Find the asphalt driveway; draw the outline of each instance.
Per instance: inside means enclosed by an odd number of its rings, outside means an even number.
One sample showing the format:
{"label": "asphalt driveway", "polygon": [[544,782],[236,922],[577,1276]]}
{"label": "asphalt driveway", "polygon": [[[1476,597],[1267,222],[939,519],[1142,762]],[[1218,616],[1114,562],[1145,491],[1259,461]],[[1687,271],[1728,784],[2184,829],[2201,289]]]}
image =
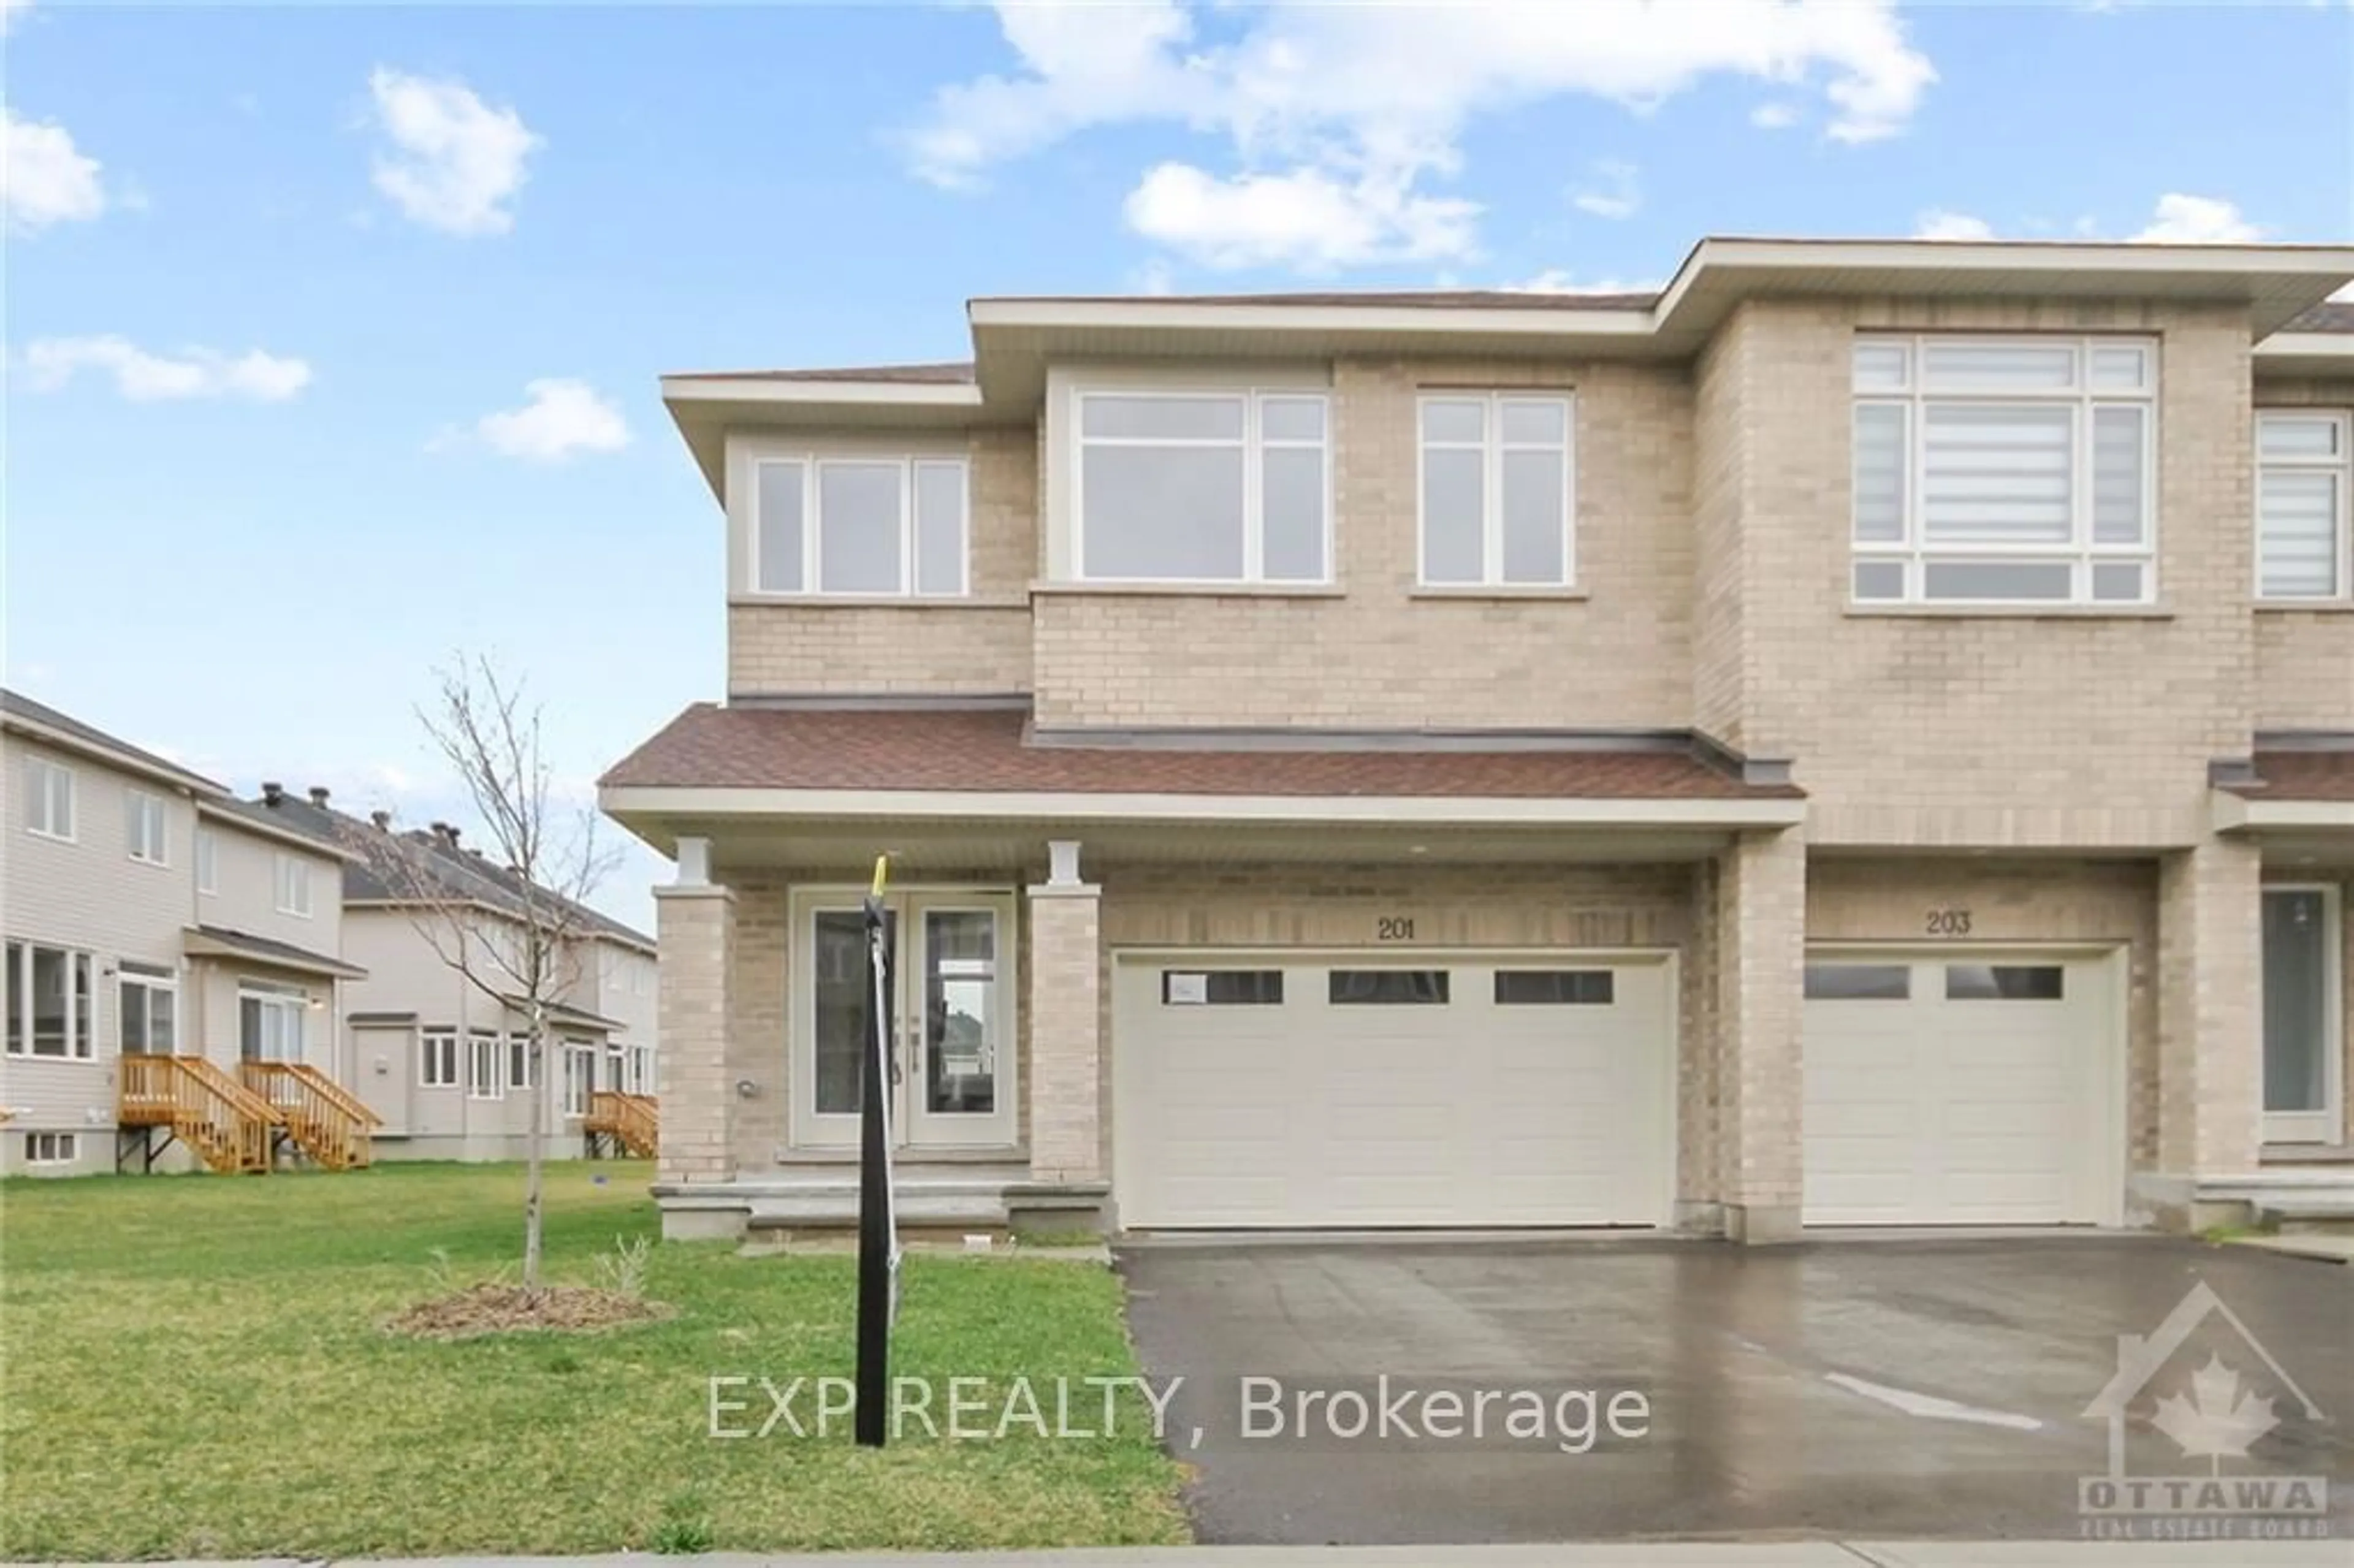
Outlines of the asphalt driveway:
{"label": "asphalt driveway", "polygon": [[[1365,1543],[1787,1535],[2146,1539],[2179,1528],[2264,1534],[2354,1525],[2354,1269],[2183,1239],[2041,1236],[2024,1240],[1837,1241],[1757,1251],[1681,1242],[1371,1242],[1147,1245],[1120,1251],[1133,1330],[1150,1375],[1180,1381],[1170,1402],[1168,1446],[1198,1469],[1190,1502],[1202,1540],[1222,1543]],[[2079,1482],[2110,1477],[2110,1428],[2085,1409],[2118,1375],[2121,1334],[2171,1351],[2131,1391],[2118,1472],[2128,1479],[2326,1480],[2325,1518],[2299,1512],[2308,1495],[2144,1490],[2138,1513],[2125,1491],[2099,1492],[2087,1514]],[[2178,1306],[2201,1280],[2228,1311]],[[2170,1318],[2188,1338],[2155,1340]]]}

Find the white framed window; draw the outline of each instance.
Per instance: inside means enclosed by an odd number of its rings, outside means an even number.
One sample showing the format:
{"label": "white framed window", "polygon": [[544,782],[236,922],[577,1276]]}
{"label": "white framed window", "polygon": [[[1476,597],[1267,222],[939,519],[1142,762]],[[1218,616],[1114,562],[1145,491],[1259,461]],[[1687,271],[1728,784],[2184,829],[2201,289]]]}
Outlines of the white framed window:
{"label": "white framed window", "polygon": [[168,1055],[175,1053],[178,1002],[177,973],[169,969],[124,962],[119,966],[117,1003],[120,1048],[123,1054]]}
{"label": "white framed window", "polygon": [[506,1036],[507,1047],[507,1086],[513,1090],[522,1091],[537,1086],[538,1077],[531,1056],[529,1033],[525,1032],[510,1033]]}
{"label": "white framed window", "polygon": [[58,1059],[93,1059],[95,1050],[94,961],[90,953],[9,939],[5,945],[5,1053],[10,1055]]}
{"label": "white framed window", "polygon": [[469,1035],[467,1090],[469,1099],[493,1100],[504,1098],[507,1065],[502,1048],[503,1037],[493,1031],[472,1031]]}
{"label": "white framed window", "polygon": [[421,1086],[441,1088],[457,1087],[460,1082],[460,1064],[456,1032],[447,1029],[429,1029],[421,1034],[421,1053],[419,1081]]}
{"label": "white framed window", "polygon": [[279,913],[306,918],[312,916],[312,868],[308,862],[296,854],[281,852],[276,854],[274,870],[275,906]]}
{"label": "white framed window", "polygon": [[1072,573],[1081,582],[1193,584],[1323,584],[1331,580],[1330,399],[1320,390],[1237,389],[1234,390],[1080,390],[1075,393]]}
{"label": "white framed window", "polygon": [[805,454],[754,460],[749,556],[752,591],[785,595],[955,598],[968,592],[970,476],[968,461],[955,457]]}
{"label": "white framed window", "polygon": [[196,890],[200,895],[210,895],[217,894],[217,835],[210,829],[199,827],[195,831],[193,850]]}
{"label": "white framed window", "polygon": [[2354,597],[2354,416],[2343,410],[2261,410],[2256,417],[2257,598],[2266,601],[2343,600]]}
{"label": "white framed window", "polygon": [[143,790],[129,789],[125,791],[126,810],[126,841],[130,859],[159,866],[168,865],[167,821],[164,800]]}
{"label": "white framed window", "polygon": [[301,1064],[305,1058],[306,1022],[310,1005],[309,994],[298,988],[248,980],[240,984],[239,992],[240,1054],[243,1060]]}
{"label": "white framed window", "polygon": [[596,1086],[597,1051],[589,1042],[567,1039],[563,1044],[563,1112],[567,1117],[578,1118],[587,1116],[591,1095]]}
{"label": "white framed window", "polygon": [[631,1046],[630,1091],[645,1096],[654,1096],[658,1091],[653,1047],[641,1044]]}
{"label": "white framed window", "polygon": [[2154,340],[2107,336],[2015,338],[1861,334],[1852,348],[1853,503],[1850,599],[1859,604],[2132,606],[2156,599],[2156,402],[2159,355]]}
{"label": "white framed window", "polygon": [[75,775],[71,768],[42,757],[27,755],[24,760],[27,830],[40,836],[68,842],[75,841]]}
{"label": "white framed window", "polygon": [[1575,580],[1575,407],[1567,394],[1450,391],[1427,393],[1419,399],[1418,579],[1426,587],[1570,587]]}
{"label": "white framed window", "polygon": [[73,1132],[28,1132],[24,1135],[25,1161],[29,1165],[61,1165],[75,1163],[79,1158],[78,1135]]}

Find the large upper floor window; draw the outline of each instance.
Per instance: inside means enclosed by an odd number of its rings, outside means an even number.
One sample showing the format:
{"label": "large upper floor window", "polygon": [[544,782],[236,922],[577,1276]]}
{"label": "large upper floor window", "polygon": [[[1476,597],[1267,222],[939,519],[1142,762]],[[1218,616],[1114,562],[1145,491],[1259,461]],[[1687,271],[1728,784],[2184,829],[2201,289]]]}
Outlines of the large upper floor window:
{"label": "large upper floor window", "polygon": [[2257,416],[2257,591],[2259,599],[2276,601],[2325,600],[2354,598],[2354,523],[2349,523],[2349,494],[2354,489],[2354,457],[2349,456],[2349,425],[2354,418],[2344,411],[2265,411]]}
{"label": "large upper floor window", "polygon": [[2137,605],[2155,599],[2154,425],[2158,352],[2151,340],[2108,337],[1990,338],[1867,334],[1854,344],[1852,598],[1856,602],[1966,605]]}
{"label": "large upper floor window", "polygon": [[847,456],[763,458],[754,461],[749,578],[754,592],[801,595],[958,597],[967,593],[969,469],[963,458]]}
{"label": "large upper floor window", "polygon": [[165,803],[160,797],[142,790],[126,790],[126,839],[130,859],[157,865],[168,864],[167,820]]}
{"label": "large upper floor window", "polygon": [[274,865],[275,907],[279,913],[307,918],[312,916],[312,869],[308,863],[298,856],[281,852],[276,854]]}
{"label": "large upper floor window", "polygon": [[75,836],[74,772],[69,768],[41,757],[27,755],[23,762],[27,828],[35,834],[70,842]]}
{"label": "large upper floor window", "polygon": [[1420,400],[1420,581],[1433,587],[1567,587],[1574,581],[1572,403],[1563,395],[1447,393],[1426,396]]}
{"label": "large upper floor window", "polygon": [[1075,577],[1083,581],[1246,584],[1323,583],[1331,577],[1328,400],[1318,391],[1082,391],[1076,397]]}

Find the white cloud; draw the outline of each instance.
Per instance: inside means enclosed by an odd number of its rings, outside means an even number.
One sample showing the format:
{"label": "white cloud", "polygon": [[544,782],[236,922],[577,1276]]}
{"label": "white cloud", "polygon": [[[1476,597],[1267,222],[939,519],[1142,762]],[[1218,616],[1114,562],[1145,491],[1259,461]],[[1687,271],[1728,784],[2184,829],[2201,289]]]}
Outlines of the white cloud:
{"label": "white cloud", "polygon": [[[559,462],[583,452],[612,452],[625,448],[632,439],[619,408],[581,380],[566,378],[538,378],[525,384],[526,401],[520,407],[486,415],[474,425],[470,436],[501,455],[538,462]],[[434,444],[440,447],[453,443],[446,437]]]}
{"label": "white cloud", "polygon": [[1596,180],[1594,186],[1573,193],[1572,204],[1581,210],[1606,219],[1623,219],[1630,217],[1639,208],[1641,197],[1638,185],[1638,170],[1633,164],[1617,160],[1599,160],[1593,165]]}
{"label": "white cloud", "polygon": [[2131,238],[2137,242],[2179,244],[2240,244],[2258,242],[2264,237],[2264,228],[2248,220],[2235,205],[2228,200],[2169,192],[2158,197],[2151,223]]}
{"label": "white cloud", "polygon": [[1800,111],[1797,106],[1786,102],[1769,101],[1759,105],[1752,111],[1749,118],[1752,124],[1761,129],[1773,130],[1787,129],[1797,124],[1801,117]]}
{"label": "white cloud", "polygon": [[375,122],[391,143],[375,158],[374,185],[408,217],[427,226],[461,236],[505,232],[513,227],[513,215],[504,205],[527,179],[526,161],[543,143],[511,108],[492,109],[461,81],[428,79],[379,67],[369,77]]}
{"label": "white cloud", "polygon": [[1581,281],[1566,270],[1548,269],[1527,280],[1500,285],[1507,291],[1560,294],[1613,294],[1657,292],[1663,285],[1659,280],[1632,280],[1606,279]]}
{"label": "white cloud", "polygon": [[[1318,264],[1469,251],[1476,212],[1416,188],[1460,170],[1459,136],[1472,117],[1566,94],[1598,97],[1642,112],[1712,77],[1738,76],[1791,92],[1814,88],[1830,111],[1826,134],[1841,142],[1864,143],[1901,132],[1936,72],[1909,42],[1890,0],[1715,0],[1702,24],[1690,7],[1632,0],[1582,0],[1576,5],[1464,6],[1341,5],[1287,0],[1247,10],[1161,0],[1122,5],[1001,0],[999,23],[1020,64],[1014,70],[944,88],[904,141],[915,172],[945,186],[976,185],[991,167],[1094,126],[1167,121],[1229,139],[1238,165],[1231,175],[1164,164],[1128,200],[1131,223],[1177,197],[1230,213],[1290,189],[1341,212],[1358,238],[1326,248],[1302,242],[1228,245],[1228,252],[1306,257]],[[1630,197],[1605,189],[1605,204]]]}
{"label": "white cloud", "polygon": [[1211,268],[1224,270],[1285,264],[1313,274],[1374,262],[1469,258],[1476,253],[1473,228],[1479,207],[1468,200],[1415,195],[1403,180],[1370,175],[1349,181],[1320,168],[1303,167],[1283,174],[1246,174],[1224,180],[1192,165],[1172,162],[1154,166],[1126,199],[1126,220],[1137,232]]}
{"label": "white cloud", "polygon": [[1949,210],[1933,208],[1919,214],[1914,237],[1921,239],[1948,241],[1986,241],[1996,238],[1991,225],[1978,217]]}
{"label": "white cloud", "polygon": [[152,354],[117,334],[36,340],[24,352],[27,380],[35,391],[53,390],[65,385],[85,369],[111,376],[120,396],[136,402],[226,397],[273,403],[293,397],[310,384],[313,373],[306,362],[254,349],[237,355],[204,347],[186,347],[175,355]]}
{"label": "white cloud", "polygon": [[105,210],[108,197],[100,179],[101,164],[78,150],[69,133],[60,125],[22,119],[5,105],[0,105],[0,209],[11,232],[28,233],[58,222],[92,220]]}

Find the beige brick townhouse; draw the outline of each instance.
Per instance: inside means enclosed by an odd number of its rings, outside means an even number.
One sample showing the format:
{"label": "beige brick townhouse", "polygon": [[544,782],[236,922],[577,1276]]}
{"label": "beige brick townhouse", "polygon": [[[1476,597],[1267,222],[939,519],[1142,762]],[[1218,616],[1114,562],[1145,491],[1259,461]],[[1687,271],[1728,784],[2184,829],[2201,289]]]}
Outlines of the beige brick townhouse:
{"label": "beige brick townhouse", "polygon": [[[263,1136],[240,1092],[246,1064],[339,1074],[344,991],[366,972],[342,958],[341,852],[267,820],[213,780],[16,692],[0,692],[0,921],[5,927],[5,1054],[0,1054],[0,1171],[42,1175],[147,1168],[178,1170],[197,1163],[208,1139],[229,1168]],[[124,1058],[178,1058],[195,1065],[171,1069],[186,1085],[128,1076]],[[185,1125],[141,1117],[137,1097],[174,1100]]]}
{"label": "beige brick townhouse", "polygon": [[891,854],[899,951],[895,1131],[911,1217],[1162,1227],[1668,1226],[1770,1242],[1817,1225],[2187,1224],[2233,1210],[2347,1202],[2348,885],[2354,877],[2354,307],[2324,302],[2354,275],[2354,249],[1707,240],[1656,296],[1481,293],[977,299],[970,364],[674,376],[663,396],[726,521],[726,701],[690,707],[603,779],[604,808],[679,865],[659,899],[665,1120],[659,1195],[673,1234],[841,1219],[858,1118],[858,888],[873,854]]}

